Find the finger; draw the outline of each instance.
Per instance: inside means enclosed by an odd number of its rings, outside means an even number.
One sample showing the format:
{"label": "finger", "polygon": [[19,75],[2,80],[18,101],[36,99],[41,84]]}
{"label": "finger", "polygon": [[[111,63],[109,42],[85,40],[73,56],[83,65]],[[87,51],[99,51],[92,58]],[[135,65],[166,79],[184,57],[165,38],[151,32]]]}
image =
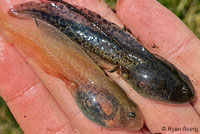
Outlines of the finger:
{"label": "finger", "polygon": [[[200,45],[199,41],[192,33],[178,18],[165,8],[156,1],[152,0],[143,0],[139,1],[135,0],[119,0],[117,7],[117,13],[122,22],[129,28],[136,37],[139,37],[142,43],[146,48],[152,52],[157,53],[168,60],[190,77],[195,88],[197,98],[195,106],[196,110],[199,111],[199,90],[199,82],[198,82],[200,74],[199,72],[200,64],[200,56],[198,52],[200,49]],[[138,96],[139,98],[138,104],[140,105],[142,111],[147,125],[149,129],[153,132],[160,131],[163,126],[177,126],[175,127],[191,126],[198,127],[199,123],[200,123],[198,114],[194,110],[191,105],[171,106],[163,105],[156,103],[151,102]],[[152,47],[154,45],[158,46],[156,48]],[[145,107],[142,106],[146,103]]]}
{"label": "finger", "polygon": [[[68,132],[73,134],[74,132],[69,123],[67,119],[62,111],[58,106],[53,98],[48,91],[41,82],[37,76],[27,64],[12,45],[6,44],[2,39],[0,42],[0,83],[1,86],[0,91],[0,95],[4,98],[17,121],[25,133],[33,134],[38,133],[47,133],[51,134],[57,133]],[[64,128],[68,128],[67,130]]]}
{"label": "finger", "polygon": [[[124,133],[122,134],[131,133],[129,132],[116,131],[105,129],[103,129],[99,126],[95,124],[90,121],[81,113],[73,99],[70,93],[67,89],[64,83],[64,82],[59,79],[49,75],[45,73],[33,62],[29,59],[26,60],[29,62],[29,63],[34,69],[43,81],[48,88],[51,93],[54,97],[59,105],[65,113],[70,121],[70,122],[73,127],[74,128],[81,133],[86,134],[90,133],[101,134],[105,133],[106,134],[119,134]],[[91,1],[90,5],[95,4],[94,1]],[[142,133],[140,132],[130,132],[133,133]],[[105,8],[107,9],[107,5]],[[106,4],[104,3],[103,3],[104,5]],[[103,7],[102,10],[104,9]]]}

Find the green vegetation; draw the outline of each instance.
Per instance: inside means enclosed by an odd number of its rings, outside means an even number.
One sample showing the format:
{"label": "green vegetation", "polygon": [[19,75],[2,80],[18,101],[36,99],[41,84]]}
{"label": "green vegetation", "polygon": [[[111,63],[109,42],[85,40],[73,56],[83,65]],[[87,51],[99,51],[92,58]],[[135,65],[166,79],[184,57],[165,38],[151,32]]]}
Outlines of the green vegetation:
{"label": "green vegetation", "polygon": [[[200,0],[158,0],[158,1],[169,9],[174,13],[181,19],[182,19],[185,24],[200,38]],[[0,96],[0,134],[22,134],[22,130],[19,127],[2,98]],[[115,8],[116,0],[105,0],[110,6],[111,8]]]}
{"label": "green vegetation", "polygon": [[200,0],[158,0],[159,2],[169,9],[174,13],[181,19],[182,19],[185,24],[200,38]]}
{"label": "green vegetation", "polygon": [[0,96],[0,134],[22,134],[22,131],[12,115],[6,104]]}
{"label": "green vegetation", "polygon": [[115,7],[117,0],[103,0],[113,9],[115,9]]}
{"label": "green vegetation", "polygon": [[180,18],[182,18],[180,19],[184,18],[185,14],[186,14],[191,2],[193,1],[191,0],[158,0],[159,2],[169,9],[174,13]]}
{"label": "green vegetation", "polygon": [[200,38],[200,0],[193,0],[190,5],[183,19],[184,23]]}

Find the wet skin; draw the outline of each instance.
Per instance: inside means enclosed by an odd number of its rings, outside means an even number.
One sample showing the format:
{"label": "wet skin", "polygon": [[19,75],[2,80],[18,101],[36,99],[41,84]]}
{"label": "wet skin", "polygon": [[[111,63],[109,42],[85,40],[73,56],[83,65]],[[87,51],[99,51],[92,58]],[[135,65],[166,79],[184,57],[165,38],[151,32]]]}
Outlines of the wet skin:
{"label": "wet skin", "polygon": [[108,78],[105,74],[83,51],[73,42],[66,36],[58,30],[46,23],[42,21],[38,20],[36,27],[34,20],[22,20],[0,13],[0,17],[1,21],[0,26],[0,34],[10,43],[14,44],[18,49],[24,56],[29,58],[35,62],[45,71],[49,74],[59,78],[63,80],[66,84],[67,88],[69,89],[81,111],[91,120],[101,126],[106,128],[118,130],[130,130],[132,131],[141,129],[143,125],[143,121],[142,116],[136,104],[128,98],[121,88],[114,82]]}
{"label": "wet skin", "polygon": [[[50,24],[58,29],[79,45],[81,48],[94,62],[102,66],[102,60],[106,64],[111,64],[115,65],[119,68],[122,78],[126,81],[140,94],[151,99],[164,102],[173,103],[182,103],[191,102],[195,97],[194,89],[188,77],[167,61],[166,61],[161,58],[157,58],[153,55],[147,50],[131,35],[127,32],[120,28],[114,24],[104,19],[99,15],[91,11],[75,6],[73,6],[63,1],[51,0],[53,1],[38,3],[34,2],[30,2],[15,6],[10,13],[17,17],[26,19],[29,18],[39,19],[44,21]],[[118,70],[116,68],[111,71]],[[101,65],[99,63],[101,60]]]}

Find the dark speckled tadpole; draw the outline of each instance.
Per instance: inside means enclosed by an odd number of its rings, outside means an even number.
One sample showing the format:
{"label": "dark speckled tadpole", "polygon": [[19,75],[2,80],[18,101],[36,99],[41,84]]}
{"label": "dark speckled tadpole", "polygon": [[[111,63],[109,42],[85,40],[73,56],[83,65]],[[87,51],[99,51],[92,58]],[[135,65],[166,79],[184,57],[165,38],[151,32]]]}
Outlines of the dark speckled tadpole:
{"label": "dark speckled tadpole", "polygon": [[188,77],[181,72],[170,63],[154,56],[147,50],[131,35],[127,32],[120,28],[114,24],[104,19],[99,15],[91,11],[75,6],[73,6],[63,1],[59,0],[50,0],[52,1],[38,3],[36,2],[30,2],[14,6],[14,8],[9,12],[13,15],[17,17],[26,19],[31,18],[38,19],[46,22],[57,28],[80,46],[82,50],[90,56],[90,58],[98,64],[100,62],[97,60],[103,60],[107,64],[112,64],[118,66],[120,70],[122,78],[128,82],[137,92],[143,96],[159,101],[171,103],[182,103],[191,102],[194,98],[195,94],[194,89]]}

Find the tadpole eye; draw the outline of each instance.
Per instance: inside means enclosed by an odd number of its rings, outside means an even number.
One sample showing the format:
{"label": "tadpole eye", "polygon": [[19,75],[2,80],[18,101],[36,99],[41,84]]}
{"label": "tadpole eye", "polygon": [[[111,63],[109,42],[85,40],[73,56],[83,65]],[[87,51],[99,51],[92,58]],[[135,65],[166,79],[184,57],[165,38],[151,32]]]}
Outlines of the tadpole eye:
{"label": "tadpole eye", "polygon": [[137,117],[136,116],[135,112],[129,112],[128,115],[128,117],[133,118]]}
{"label": "tadpole eye", "polygon": [[187,94],[188,93],[188,89],[186,87],[182,87],[181,91],[183,92],[181,93]]}

